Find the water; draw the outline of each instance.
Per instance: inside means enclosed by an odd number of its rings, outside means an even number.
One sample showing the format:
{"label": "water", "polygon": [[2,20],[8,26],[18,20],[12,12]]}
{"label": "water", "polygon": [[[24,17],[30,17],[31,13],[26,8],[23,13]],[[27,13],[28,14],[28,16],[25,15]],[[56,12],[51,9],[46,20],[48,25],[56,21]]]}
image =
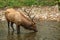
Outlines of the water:
{"label": "water", "polygon": [[7,23],[5,22],[0,22],[0,40],[60,40],[60,22],[52,21],[40,21],[42,22],[38,22],[37,25],[38,32],[37,33],[31,32],[33,31],[29,31],[21,27],[21,31],[20,32],[22,33],[18,34],[17,35],[16,30],[15,28],[15,32],[9,31],[11,32],[8,32]]}

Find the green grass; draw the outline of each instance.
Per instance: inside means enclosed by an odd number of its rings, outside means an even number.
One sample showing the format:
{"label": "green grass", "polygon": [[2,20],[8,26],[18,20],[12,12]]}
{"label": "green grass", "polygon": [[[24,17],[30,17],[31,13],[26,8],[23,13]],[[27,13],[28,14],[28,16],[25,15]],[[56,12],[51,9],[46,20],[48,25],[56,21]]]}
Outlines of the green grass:
{"label": "green grass", "polygon": [[51,6],[57,4],[57,0],[0,0],[0,8],[4,8],[5,6],[10,7],[16,7],[27,6],[36,5],[47,6],[45,5]]}

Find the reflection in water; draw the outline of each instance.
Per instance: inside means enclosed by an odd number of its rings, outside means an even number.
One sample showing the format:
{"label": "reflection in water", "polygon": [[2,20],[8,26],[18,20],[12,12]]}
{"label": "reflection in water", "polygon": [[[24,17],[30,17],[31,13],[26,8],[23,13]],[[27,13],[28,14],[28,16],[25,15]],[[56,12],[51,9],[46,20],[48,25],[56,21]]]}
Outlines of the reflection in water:
{"label": "reflection in water", "polygon": [[8,32],[8,34],[7,39],[10,40],[15,40],[14,36],[15,38],[13,30],[12,32]]}
{"label": "reflection in water", "polygon": [[37,34],[33,32],[29,33],[21,34],[16,34],[13,32],[8,32],[7,40],[35,40],[36,35]]}
{"label": "reflection in water", "polygon": [[26,35],[25,33],[22,39],[23,40],[35,40],[36,34],[37,33],[27,33]]}

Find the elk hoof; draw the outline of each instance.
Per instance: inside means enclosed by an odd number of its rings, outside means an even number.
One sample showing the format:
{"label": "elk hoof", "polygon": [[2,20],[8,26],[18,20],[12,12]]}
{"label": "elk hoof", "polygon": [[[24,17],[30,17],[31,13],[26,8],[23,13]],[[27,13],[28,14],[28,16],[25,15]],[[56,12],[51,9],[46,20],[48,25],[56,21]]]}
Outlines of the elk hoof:
{"label": "elk hoof", "polygon": [[17,32],[17,34],[20,34],[20,32]]}

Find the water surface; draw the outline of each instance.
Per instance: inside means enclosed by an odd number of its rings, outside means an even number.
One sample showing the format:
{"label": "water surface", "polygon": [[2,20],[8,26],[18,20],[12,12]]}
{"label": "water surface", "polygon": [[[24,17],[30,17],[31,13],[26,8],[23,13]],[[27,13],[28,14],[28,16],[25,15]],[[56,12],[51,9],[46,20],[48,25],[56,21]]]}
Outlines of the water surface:
{"label": "water surface", "polygon": [[[7,22],[3,21],[5,22],[0,21],[0,40],[60,40],[60,22],[52,21],[42,21],[37,23],[37,26],[38,32],[36,33],[33,32],[25,29],[21,27],[20,32],[20,34],[17,34],[16,31],[16,27],[14,32],[11,32],[13,31],[8,32]],[[11,28],[11,30],[12,30],[12,29]]]}

